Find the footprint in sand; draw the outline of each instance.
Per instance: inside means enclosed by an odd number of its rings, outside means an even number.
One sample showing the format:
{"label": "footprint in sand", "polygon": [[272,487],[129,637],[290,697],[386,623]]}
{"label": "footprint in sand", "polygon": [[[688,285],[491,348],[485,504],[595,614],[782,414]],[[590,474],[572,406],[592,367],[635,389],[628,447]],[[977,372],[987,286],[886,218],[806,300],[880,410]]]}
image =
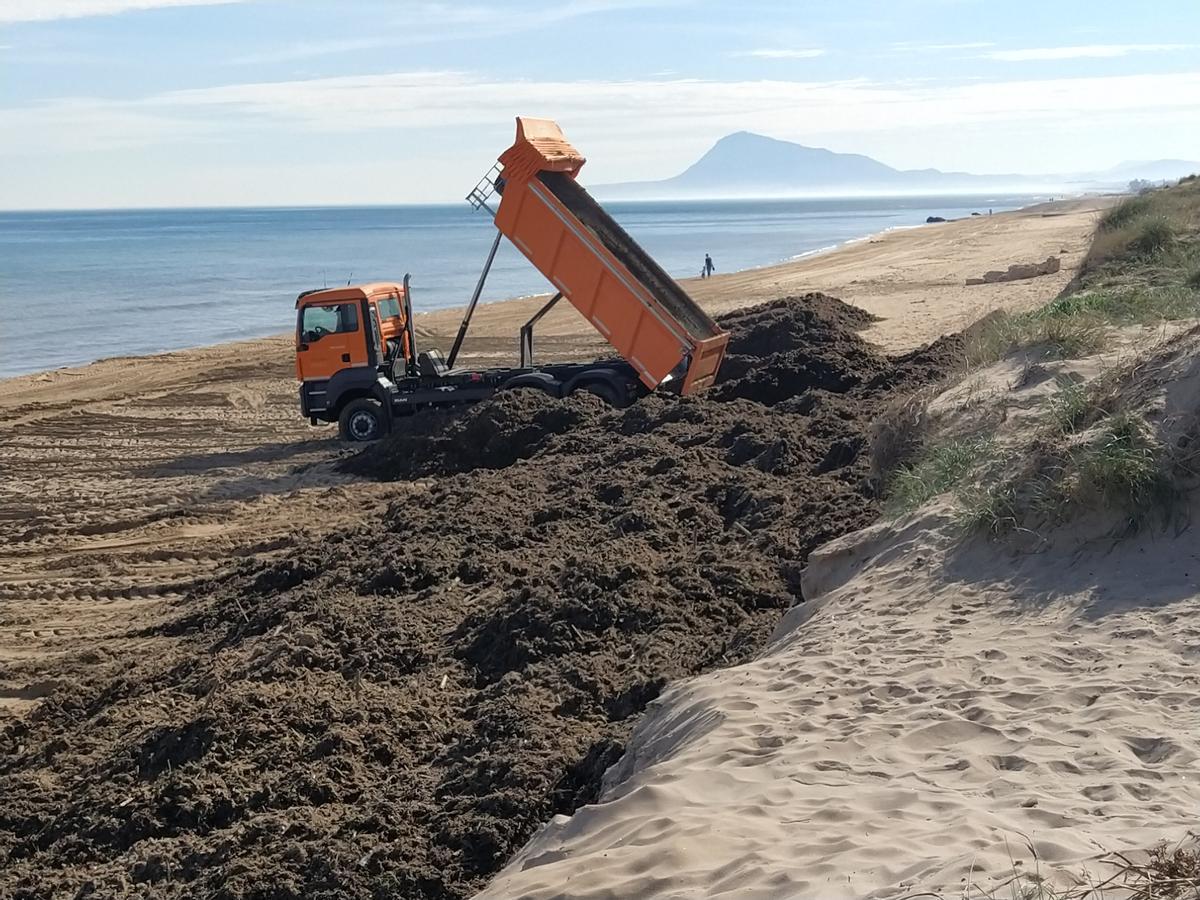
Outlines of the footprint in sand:
{"label": "footprint in sand", "polygon": [[1032,767],[1036,768],[1036,764],[1021,756],[1017,755],[1001,755],[991,757],[991,762],[998,770],[1005,771],[1021,771]]}
{"label": "footprint in sand", "polygon": [[1153,765],[1160,763],[1180,752],[1182,748],[1172,740],[1161,737],[1135,737],[1126,739],[1126,743],[1134,753],[1144,764]]}

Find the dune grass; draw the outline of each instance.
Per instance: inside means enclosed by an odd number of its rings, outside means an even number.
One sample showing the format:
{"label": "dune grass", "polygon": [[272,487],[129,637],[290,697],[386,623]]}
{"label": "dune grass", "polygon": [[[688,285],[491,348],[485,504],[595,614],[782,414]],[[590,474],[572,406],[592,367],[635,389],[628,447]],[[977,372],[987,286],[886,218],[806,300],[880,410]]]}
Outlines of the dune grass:
{"label": "dune grass", "polygon": [[991,537],[1001,537],[1019,529],[1021,520],[1015,486],[1009,483],[985,483],[971,485],[958,490],[956,497],[959,508],[958,521],[967,533],[985,534]]}
{"label": "dune grass", "polygon": [[1165,216],[1155,216],[1142,220],[1136,227],[1135,232],[1129,243],[1129,251],[1139,256],[1152,259],[1157,257],[1173,247],[1179,239],[1176,226],[1173,221]]}
{"label": "dune grass", "polygon": [[[1050,439],[1005,466],[982,470],[983,478],[958,490],[959,521],[967,531],[998,537],[1020,530],[1033,532],[1063,524],[1086,510],[1111,511],[1121,515],[1121,533],[1134,533],[1156,519],[1167,521],[1184,493],[1173,479],[1171,457],[1157,442],[1143,420],[1129,412],[1105,413],[1083,389],[1067,388],[1050,403],[1048,418],[1059,440]],[[1091,419],[1099,419],[1091,428],[1081,432],[1082,424]]]}
{"label": "dune grass", "polygon": [[1061,388],[1059,392],[1049,401],[1049,417],[1056,431],[1061,435],[1073,434],[1084,425],[1094,409],[1089,392],[1082,384],[1071,384]]}
{"label": "dune grass", "polygon": [[1128,285],[1092,289],[1062,296],[1031,315],[1031,317],[1046,320],[1071,318],[1092,320],[1094,324],[1148,324],[1194,317],[1200,314],[1200,294],[1186,284]]}
{"label": "dune grass", "polygon": [[1200,229],[1200,183],[1193,178],[1170,188],[1156,190],[1134,197],[1127,198],[1107,211],[1102,218],[1082,268],[1083,280],[1098,279],[1120,274],[1135,264],[1145,267],[1163,263],[1167,269],[1174,267],[1170,258],[1180,246],[1192,243]]}
{"label": "dune grass", "polygon": [[898,900],[1011,900],[1145,900],[1200,900],[1200,850],[1190,845],[1162,843],[1148,851],[1144,860],[1139,862],[1120,852],[1109,853],[1099,859],[1100,873],[1079,872],[1079,886],[1061,888],[1053,886],[1043,874],[1037,850],[1028,838],[1023,839],[1031,858],[1027,864],[1017,863],[1010,848],[1011,869],[1007,878],[1000,885],[986,890],[975,884],[970,875],[963,885],[952,893],[920,891],[903,895]]}
{"label": "dune grass", "polygon": [[992,363],[1021,348],[1039,348],[1045,359],[1077,358],[1102,350],[1110,343],[1112,326],[1151,324],[1200,317],[1200,278],[1192,285],[1189,278],[1165,284],[1129,284],[1092,288],[1064,295],[1038,310],[1023,314],[995,314],[967,337],[968,365],[977,366]]}
{"label": "dune grass", "polygon": [[1098,225],[1099,231],[1113,231],[1126,227],[1152,210],[1153,202],[1151,195],[1145,194],[1126,198],[1108,210],[1101,218]]}
{"label": "dune grass", "polygon": [[1075,510],[1088,507],[1121,510],[1127,525],[1136,530],[1157,513],[1165,517],[1177,495],[1164,462],[1164,455],[1141,420],[1128,413],[1119,413],[1106,420],[1096,436],[1068,458],[1066,477],[1055,485],[1047,512],[1059,521],[1067,519]]}
{"label": "dune grass", "polygon": [[997,313],[966,336],[966,359],[968,366],[977,367],[994,363],[1020,348],[1039,347],[1044,358],[1075,358],[1087,355],[1102,348],[1107,340],[1102,324],[1093,317],[1066,313],[1048,314],[1037,312],[1022,314]]}
{"label": "dune grass", "polygon": [[937,386],[930,386],[911,395],[903,397],[889,405],[872,424],[870,438],[871,470],[876,490],[880,490],[883,483],[918,451],[924,442],[928,425],[928,405],[941,388]]}
{"label": "dune grass", "polygon": [[1145,421],[1122,405],[1121,387],[1133,368],[1112,372],[1085,384],[1064,384],[1046,403],[1041,428],[1028,446],[1019,449],[998,445],[991,436],[977,433],[969,437],[924,444],[886,480],[885,512],[895,517],[910,513],[939,495],[952,494],[959,524],[968,532],[998,538],[1017,532],[1038,533],[1067,522],[1087,511],[1115,513],[1120,518],[1113,535],[1134,533],[1154,521],[1169,522],[1187,491],[1182,485],[1200,474],[1195,463],[1182,467],[1176,453],[1161,444]]}
{"label": "dune grass", "polygon": [[[1170,506],[1180,490],[1172,485],[1172,454],[1156,445],[1146,425],[1133,414],[1119,411],[1120,392],[1109,377],[1087,386],[1064,385],[1046,407],[1047,432],[1032,451],[1017,459],[999,460],[994,442],[980,437],[931,443],[926,397],[892,415],[873,440],[875,469],[885,489],[885,508],[894,515],[912,511],[938,495],[954,492],[967,528],[996,535],[1019,529],[1059,523],[1089,507],[1119,510],[1133,529]],[[995,313],[965,332],[967,369],[993,363],[1020,349],[1031,351],[1028,361],[1079,358],[1108,348],[1117,327],[1200,318],[1200,181],[1192,179],[1174,187],[1124,199],[1101,217],[1084,269],[1068,291],[1038,310],[1020,314]]]}
{"label": "dune grass", "polygon": [[992,443],[985,438],[954,441],[926,448],[910,463],[903,466],[894,473],[888,485],[886,510],[895,516],[915,510],[933,498],[953,489],[984,460],[991,457],[993,450]]}

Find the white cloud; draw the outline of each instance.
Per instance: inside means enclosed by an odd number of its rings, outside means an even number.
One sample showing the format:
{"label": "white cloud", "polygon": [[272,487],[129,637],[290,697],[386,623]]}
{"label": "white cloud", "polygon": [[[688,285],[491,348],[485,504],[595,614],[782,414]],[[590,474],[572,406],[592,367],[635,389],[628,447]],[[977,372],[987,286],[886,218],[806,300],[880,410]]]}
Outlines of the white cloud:
{"label": "white cloud", "polygon": [[349,52],[353,52],[395,45],[403,41],[399,38],[365,38],[311,42],[299,42],[275,48],[243,55],[228,59],[228,63],[236,65],[273,64]]}
{"label": "white cloud", "polygon": [[904,52],[914,52],[937,51],[972,49],[981,49],[995,46],[995,42],[987,41],[970,41],[972,42],[950,43],[898,42],[890,44],[891,49]]}
{"label": "white cloud", "polygon": [[226,60],[232,65],[281,63],[337,54],[390,47],[399,48],[422,44],[456,41],[494,40],[503,36],[540,29],[575,19],[619,11],[677,6],[687,0],[577,0],[516,8],[501,5],[487,6],[425,2],[403,3],[404,16],[370,37],[362,38],[303,41],[257,51]]}
{"label": "white cloud", "polygon": [[507,111],[556,115],[581,121],[610,124],[628,133],[642,133],[650,123],[666,133],[678,128],[710,131],[730,125],[761,128],[777,134],[781,128],[833,133],[920,127],[935,124],[1041,119],[1100,110],[1200,109],[1200,72],[946,84],[879,82],[864,79],[817,82],[770,80],[720,82],[691,79],[538,82],[489,79],[461,72],[414,72],[233,85],[160,93],[132,103],[135,109],[257,123],[267,120],[285,121],[315,131],[472,125],[507,120]]}
{"label": "white cloud", "polygon": [[748,57],[766,59],[805,59],[818,57],[824,55],[826,51],[819,48],[793,49],[775,48],[762,48],[743,51],[731,52],[729,56],[740,57]]}
{"label": "white cloud", "polygon": [[457,127],[508,132],[512,113],[553,116],[610,144],[633,142],[617,151],[624,157],[642,153],[639,142],[704,141],[743,128],[796,139],[889,132],[908,133],[918,129],[966,123],[1030,123],[1105,111],[1200,111],[1200,73],[946,84],[873,82],[866,80],[814,82],[768,80],[721,82],[681,79],[634,81],[500,81],[449,70],[242,84],[158,93],[132,102],[76,98],[0,112],[0,131],[40,136],[20,152],[45,153],[64,147],[77,148],[150,145],[209,139],[233,142],[264,133],[360,134],[372,131],[428,129],[430,134]]}
{"label": "white cloud", "polygon": [[[40,137],[28,145],[29,152],[41,158],[54,157],[69,149],[79,149],[87,151],[127,150],[151,146],[210,139],[220,133],[220,123],[205,121],[182,110],[157,109],[145,104],[90,100],[62,100],[23,108],[0,109],[0,133],[21,135],[28,128],[36,129]],[[8,147],[0,142],[0,152],[9,149],[24,152],[20,146]]]}
{"label": "white cloud", "polygon": [[532,6],[496,4],[490,5],[469,5],[458,3],[426,2],[404,3],[404,15],[397,23],[403,26],[407,35],[415,32],[418,37],[423,37],[431,31],[441,33],[465,26],[486,27],[489,34],[502,34],[528,30],[574,19],[622,11],[683,5],[688,0],[569,0]]}
{"label": "white cloud", "polygon": [[0,5],[0,24],[22,22],[29,22],[112,15],[128,12],[173,7],[223,5],[241,2],[245,0],[4,0]]}
{"label": "white cloud", "polygon": [[[332,175],[319,186],[294,175],[308,164],[358,171],[358,147],[371,149],[375,166],[381,151],[397,172],[421,172],[421,178],[394,180],[375,201],[451,199],[511,141],[513,113],[557,118],[573,141],[592,158],[588,178],[592,183],[670,176],[730,131],[746,129],[800,142],[875,154],[893,165],[957,167],[978,171],[1044,171],[1098,168],[1112,156],[1178,155],[1200,139],[1200,129],[1174,125],[1200,122],[1200,71],[1122,76],[945,83],[914,82],[745,80],[728,82],[665,78],[630,81],[534,81],[493,79],[462,72],[415,72],[239,84],[155,93],[136,100],[72,99],[0,110],[0,134],[23,134],[26,140],[0,143],[0,156],[68,167],[93,150],[121,150],[88,160],[89,171],[139,158],[179,160],[178,178],[197,179],[211,157],[231,167],[280,147],[279,181],[293,184],[298,203],[318,196],[336,200],[344,183]],[[227,196],[255,203],[254,185],[231,185]],[[24,206],[40,203],[30,186]],[[345,200],[370,198],[366,188]],[[1043,145],[1056,139],[1055,152]]]}
{"label": "white cloud", "polygon": [[1190,49],[1196,45],[1184,44],[1096,44],[1090,45],[1069,46],[992,51],[981,55],[982,58],[1011,62],[1045,60],[1058,60],[1084,58],[1115,58],[1143,52],[1163,52]]}

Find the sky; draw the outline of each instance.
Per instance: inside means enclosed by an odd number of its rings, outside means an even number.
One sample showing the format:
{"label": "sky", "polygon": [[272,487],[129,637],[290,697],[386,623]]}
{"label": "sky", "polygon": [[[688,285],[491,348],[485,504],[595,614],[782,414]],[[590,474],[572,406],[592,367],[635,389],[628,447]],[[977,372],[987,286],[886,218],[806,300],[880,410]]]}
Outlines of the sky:
{"label": "sky", "polygon": [[1125,160],[1200,156],[1200,1],[1135,2],[1104,0],[791,0],[514,0],[510,2],[316,2],[312,0],[0,0],[0,209],[442,202],[460,200],[512,141],[515,115],[555,118],[589,161],[580,179],[591,184],[670,177],[684,169],[722,136],[738,129],[872,157],[895,167],[1026,174],[1095,171]]}

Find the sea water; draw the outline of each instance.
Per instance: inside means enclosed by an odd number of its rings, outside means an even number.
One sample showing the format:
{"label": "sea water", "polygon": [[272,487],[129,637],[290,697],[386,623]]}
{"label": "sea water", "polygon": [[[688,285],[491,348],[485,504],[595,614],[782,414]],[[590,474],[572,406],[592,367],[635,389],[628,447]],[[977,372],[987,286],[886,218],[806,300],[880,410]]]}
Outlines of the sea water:
{"label": "sea water", "polygon": [[[0,377],[126,355],[139,355],[284,332],[293,328],[295,294],[307,289],[373,280],[398,280],[410,272],[414,307],[419,311],[463,305],[469,300],[495,233],[490,217],[463,204],[438,206],[192,209],[55,212],[0,212]],[[719,273],[773,264],[891,228],[922,224],[929,215],[952,218],[1019,207],[1046,198],[1024,195],[1001,196],[609,203],[606,208],[674,278],[699,275],[706,252],[711,255]],[[482,296],[487,301],[551,291],[547,281],[509,244],[503,241]]]}

